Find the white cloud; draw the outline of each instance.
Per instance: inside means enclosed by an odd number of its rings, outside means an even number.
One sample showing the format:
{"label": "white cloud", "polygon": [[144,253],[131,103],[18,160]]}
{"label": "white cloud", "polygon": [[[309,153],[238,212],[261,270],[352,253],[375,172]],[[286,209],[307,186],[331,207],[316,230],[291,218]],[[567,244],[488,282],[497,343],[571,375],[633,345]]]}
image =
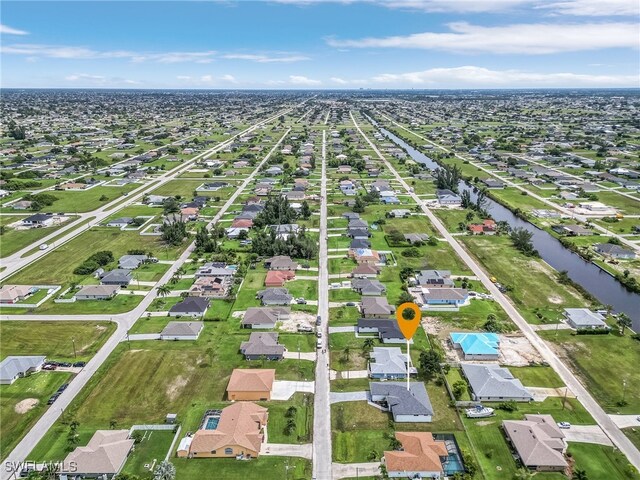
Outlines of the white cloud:
{"label": "white cloud", "polygon": [[175,63],[184,62],[207,63],[211,63],[217,52],[213,51],[191,52],[137,52],[122,50],[100,51],[85,47],[57,45],[35,44],[13,44],[0,46],[0,52],[6,54],[25,55],[31,57],[40,57],[62,59],[127,59],[134,62],[144,62],[148,61],[160,63]]}
{"label": "white cloud", "polygon": [[176,78],[179,80],[183,81],[187,80],[191,80],[192,77],[191,76],[183,75],[178,75]]}
{"label": "white cloud", "polygon": [[73,74],[66,77],[65,78],[66,80],[71,81],[88,80],[97,81],[101,81],[106,80],[104,76],[97,75],[83,74]]}
{"label": "white cloud", "polygon": [[70,74],[64,78],[66,81],[75,83],[78,86],[87,86],[106,87],[111,86],[134,85],[141,85],[142,82],[135,80],[118,77],[108,77],[101,75],[82,73]]}
{"label": "white cloud", "polygon": [[544,3],[535,7],[538,8],[548,10],[557,15],[590,16],[633,16],[637,17],[640,13],[640,1],[636,0],[567,0],[548,3]]}
{"label": "white cloud", "polygon": [[342,85],[345,85],[349,83],[348,81],[338,77],[331,77],[330,80],[335,83]]}
{"label": "white cloud", "polygon": [[236,84],[237,82],[236,78],[232,75],[228,74],[226,74],[219,78],[223,81]]}
{"label": "white cloud", "polygon": [[451,68],[436,68],[420,71],[395,74],[387,73],[373,77],[372,81],[396,87],[452,88],[465,87],[495,88],[538,87],[625,87],[637,85],[640,80],[640,76],[628,75],[597,75],[566,73],[539,73],[514,70],[493,70],[476,66],[463,66]]}
{"label": "white cloud", "polygon": [[27,35],[30,33],[29,32],[11,27],[10,27],[6,25],[0,24],[0,34],[17,35]]}
{"label": "white cloud", "polygon": [[462,53],[525,54],[544,54],[612,48],[638,48],[639,43],[640,27],[637,23],[544,24],[519,24],[489,27],[474,25],[464,22],[448,23],[450,32],[444,33],[428,32],[409,35],[378,38],[367,38],[355,40],[339,40],[332,38],[327,39],[328,44],[335,47],[368,48],[406,48],[438,50]]}
{"label": "white cloud", "polygon": [[309,57],[301,55],[270,56],[266,55],[258,54],[226,54],[221,57],[225,59],[238,60],[244,60],[251,61],[259,63],[291,63],[301,61],[309,60]]}
{"label": "white cloud", "polygon": [[211,83],[215,80],[214,79],[212,75],[204,75],[200,77],[200,82],[205,83]]}
{"label": "white cloud", "polygon": [[316,86],[322,83],[320,80],[311,79],[307,77],[298,75],[289,75],[289,83],[293,85],[304,86]]}

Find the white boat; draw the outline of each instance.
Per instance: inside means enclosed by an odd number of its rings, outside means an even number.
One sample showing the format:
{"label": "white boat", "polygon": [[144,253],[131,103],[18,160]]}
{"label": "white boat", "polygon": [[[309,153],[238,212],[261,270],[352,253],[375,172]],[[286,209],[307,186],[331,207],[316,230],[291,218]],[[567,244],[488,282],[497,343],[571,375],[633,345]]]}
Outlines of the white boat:
{"label": "white boat", "polygon": [[474,407],[466,410],[466,416],[469,418],[480,418],[489,417],[494,415],[494,408],[485,407],[481,405],[478,405]]}

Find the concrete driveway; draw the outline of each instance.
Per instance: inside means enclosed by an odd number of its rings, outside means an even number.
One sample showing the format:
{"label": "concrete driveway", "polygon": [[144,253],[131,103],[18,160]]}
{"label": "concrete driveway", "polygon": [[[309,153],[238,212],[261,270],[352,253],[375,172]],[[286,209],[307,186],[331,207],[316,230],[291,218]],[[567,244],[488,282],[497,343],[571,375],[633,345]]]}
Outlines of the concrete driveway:
{"label": "concrete driveway", "polygon": [[370,477],[378,475],[380,472],[379,468],[380,462],[373,462],[371,463],[356,463],[348,464],[332,463],[333,480],[338,480],[344,478],[349,478]]}
{"label": "concrete driveway", "polygon": [[345,379],[368,378],[369,372],[366,370],[360,370],[340,371],[330,370],[330,376],[331,380],[341,379]]}
{"label": "concrete driveway", "polygon": [[369,400],[369,391],[357,391],[355,392],[330,392],[330,403],[332,404],[341,402],[364,401]]}
{"label": "concrete driveway", "polygon": [[570,429],[566,429],[562,430],[565,435],[567,441],[571,442],[590,443],[611,446],[613,445],[611,441],[603,431],[599,425],[572,425]]}
{"label": "concrete driveway", "polygon": [[297,392],[314,393],[314,381],[278,381],[276,380],[273,385],[271,400],[287,400]]}
{"label": "concrete driveway", "polygon": [[284,358],[287,359],[314,361],[316,360],[316,352],[305,352],[289,351],[285,351],[284,354]]}
{"label": "concrete driveway", "polygon": [[[160,340],[160,336],[159,332],[154,334],[131,334],[128,336],[130,341],[145,340]],[[121,341],[127,341],[127,336],[123,337]]]}
{"label": "concrete driveway", "polygon": [[[565,393],[566,387],[555,388],[535,387],[524,387],[533,395],[534,401],[540,402],[544,401],[547,397],[564,397]],[[566,393],[567,398],[575,398],[575,396],[569,389]]]}
{"label": "concrete driveway", "polygon": [[614,422],[617,426],[621,428],[636,427],[640,427],[640,414],[635,414],[631,415],[608,415]]}
{"label": "concrete driveway", "polygon": [[299,445],[293,444],[285,444],[263,443],[260,451],[260,455],[274,456],[297,457],[308,459],[312,459],[312,444],[303,444]]}
{"label": "concrete driveway", "polygon": [[335,327],[329,327],[329,333],[344,333],[355,332],[356,327],[354,326],[337,326]]}

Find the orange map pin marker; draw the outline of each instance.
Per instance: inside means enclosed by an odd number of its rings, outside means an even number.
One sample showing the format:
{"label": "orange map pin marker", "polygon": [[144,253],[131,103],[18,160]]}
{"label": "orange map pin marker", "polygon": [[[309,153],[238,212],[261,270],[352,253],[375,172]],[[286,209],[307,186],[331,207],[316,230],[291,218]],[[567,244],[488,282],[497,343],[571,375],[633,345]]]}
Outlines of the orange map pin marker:
{"label": "orange map pin marker", "polygon": [[420,325],[421,317],[421,310],[414,302],[406,302],[399,306],[396,311],[396,320],[401,332],[407,341],[411,340]]}

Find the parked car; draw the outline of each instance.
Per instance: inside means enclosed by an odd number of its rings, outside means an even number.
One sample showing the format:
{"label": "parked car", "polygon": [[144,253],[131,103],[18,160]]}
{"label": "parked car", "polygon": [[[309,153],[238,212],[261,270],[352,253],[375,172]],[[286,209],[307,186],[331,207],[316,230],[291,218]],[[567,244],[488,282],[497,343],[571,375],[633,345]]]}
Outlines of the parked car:
{"label": "parked car", "polygon": [[318,338],[322,338],[322,333],[319,329],[316,333],[316,335]]}
{"label": "parked car", "polygon": [[44,250],[48,249],[48,244],[44,243],[46,244],[41,244],[39,247],[40,250]]}
{"label": "parked car", "polygon": [[66,384],[61,385],[57,391],[57,392],[62,393],[67,388],[69,384],[68,383],[64,383]]}
{"label": "parked car", "polygon": [[557,424],[559,428],[564,429],[569,429],[571,428],[571,424],[568,422],[558,422]]}
{"label": "parked car", "polygon": [[354,302],[348,302],[344,305],[349,306],[356,306],[356,303]]}
{"label": "parked car", "polygon": [[86,366],[86,362],[82,361],[78,362],[73,363],[73,367],[81,367],[79,368]]}
{"label": "parked car", "polygon": [[303,298],[298,298],[297,300],[296,298],[296,303],[299,304],[307,304],[307,301]]}
{"label": "parked car", "polygon": [[297,327],[297,331],[303,333],[309,333],[313,332],[313,328],[311,326],[305,325],[298,325]]}
{"label": "parked car", "polygon": [[320,326],[322,321],[320,315],[318,315],[316,319],[316,326]]}
{"label": "parked car", "polygon": [[316,345],[317,349],[321,349],[322,347],[322,340],[320,339],[318,339],[316,343]]}

